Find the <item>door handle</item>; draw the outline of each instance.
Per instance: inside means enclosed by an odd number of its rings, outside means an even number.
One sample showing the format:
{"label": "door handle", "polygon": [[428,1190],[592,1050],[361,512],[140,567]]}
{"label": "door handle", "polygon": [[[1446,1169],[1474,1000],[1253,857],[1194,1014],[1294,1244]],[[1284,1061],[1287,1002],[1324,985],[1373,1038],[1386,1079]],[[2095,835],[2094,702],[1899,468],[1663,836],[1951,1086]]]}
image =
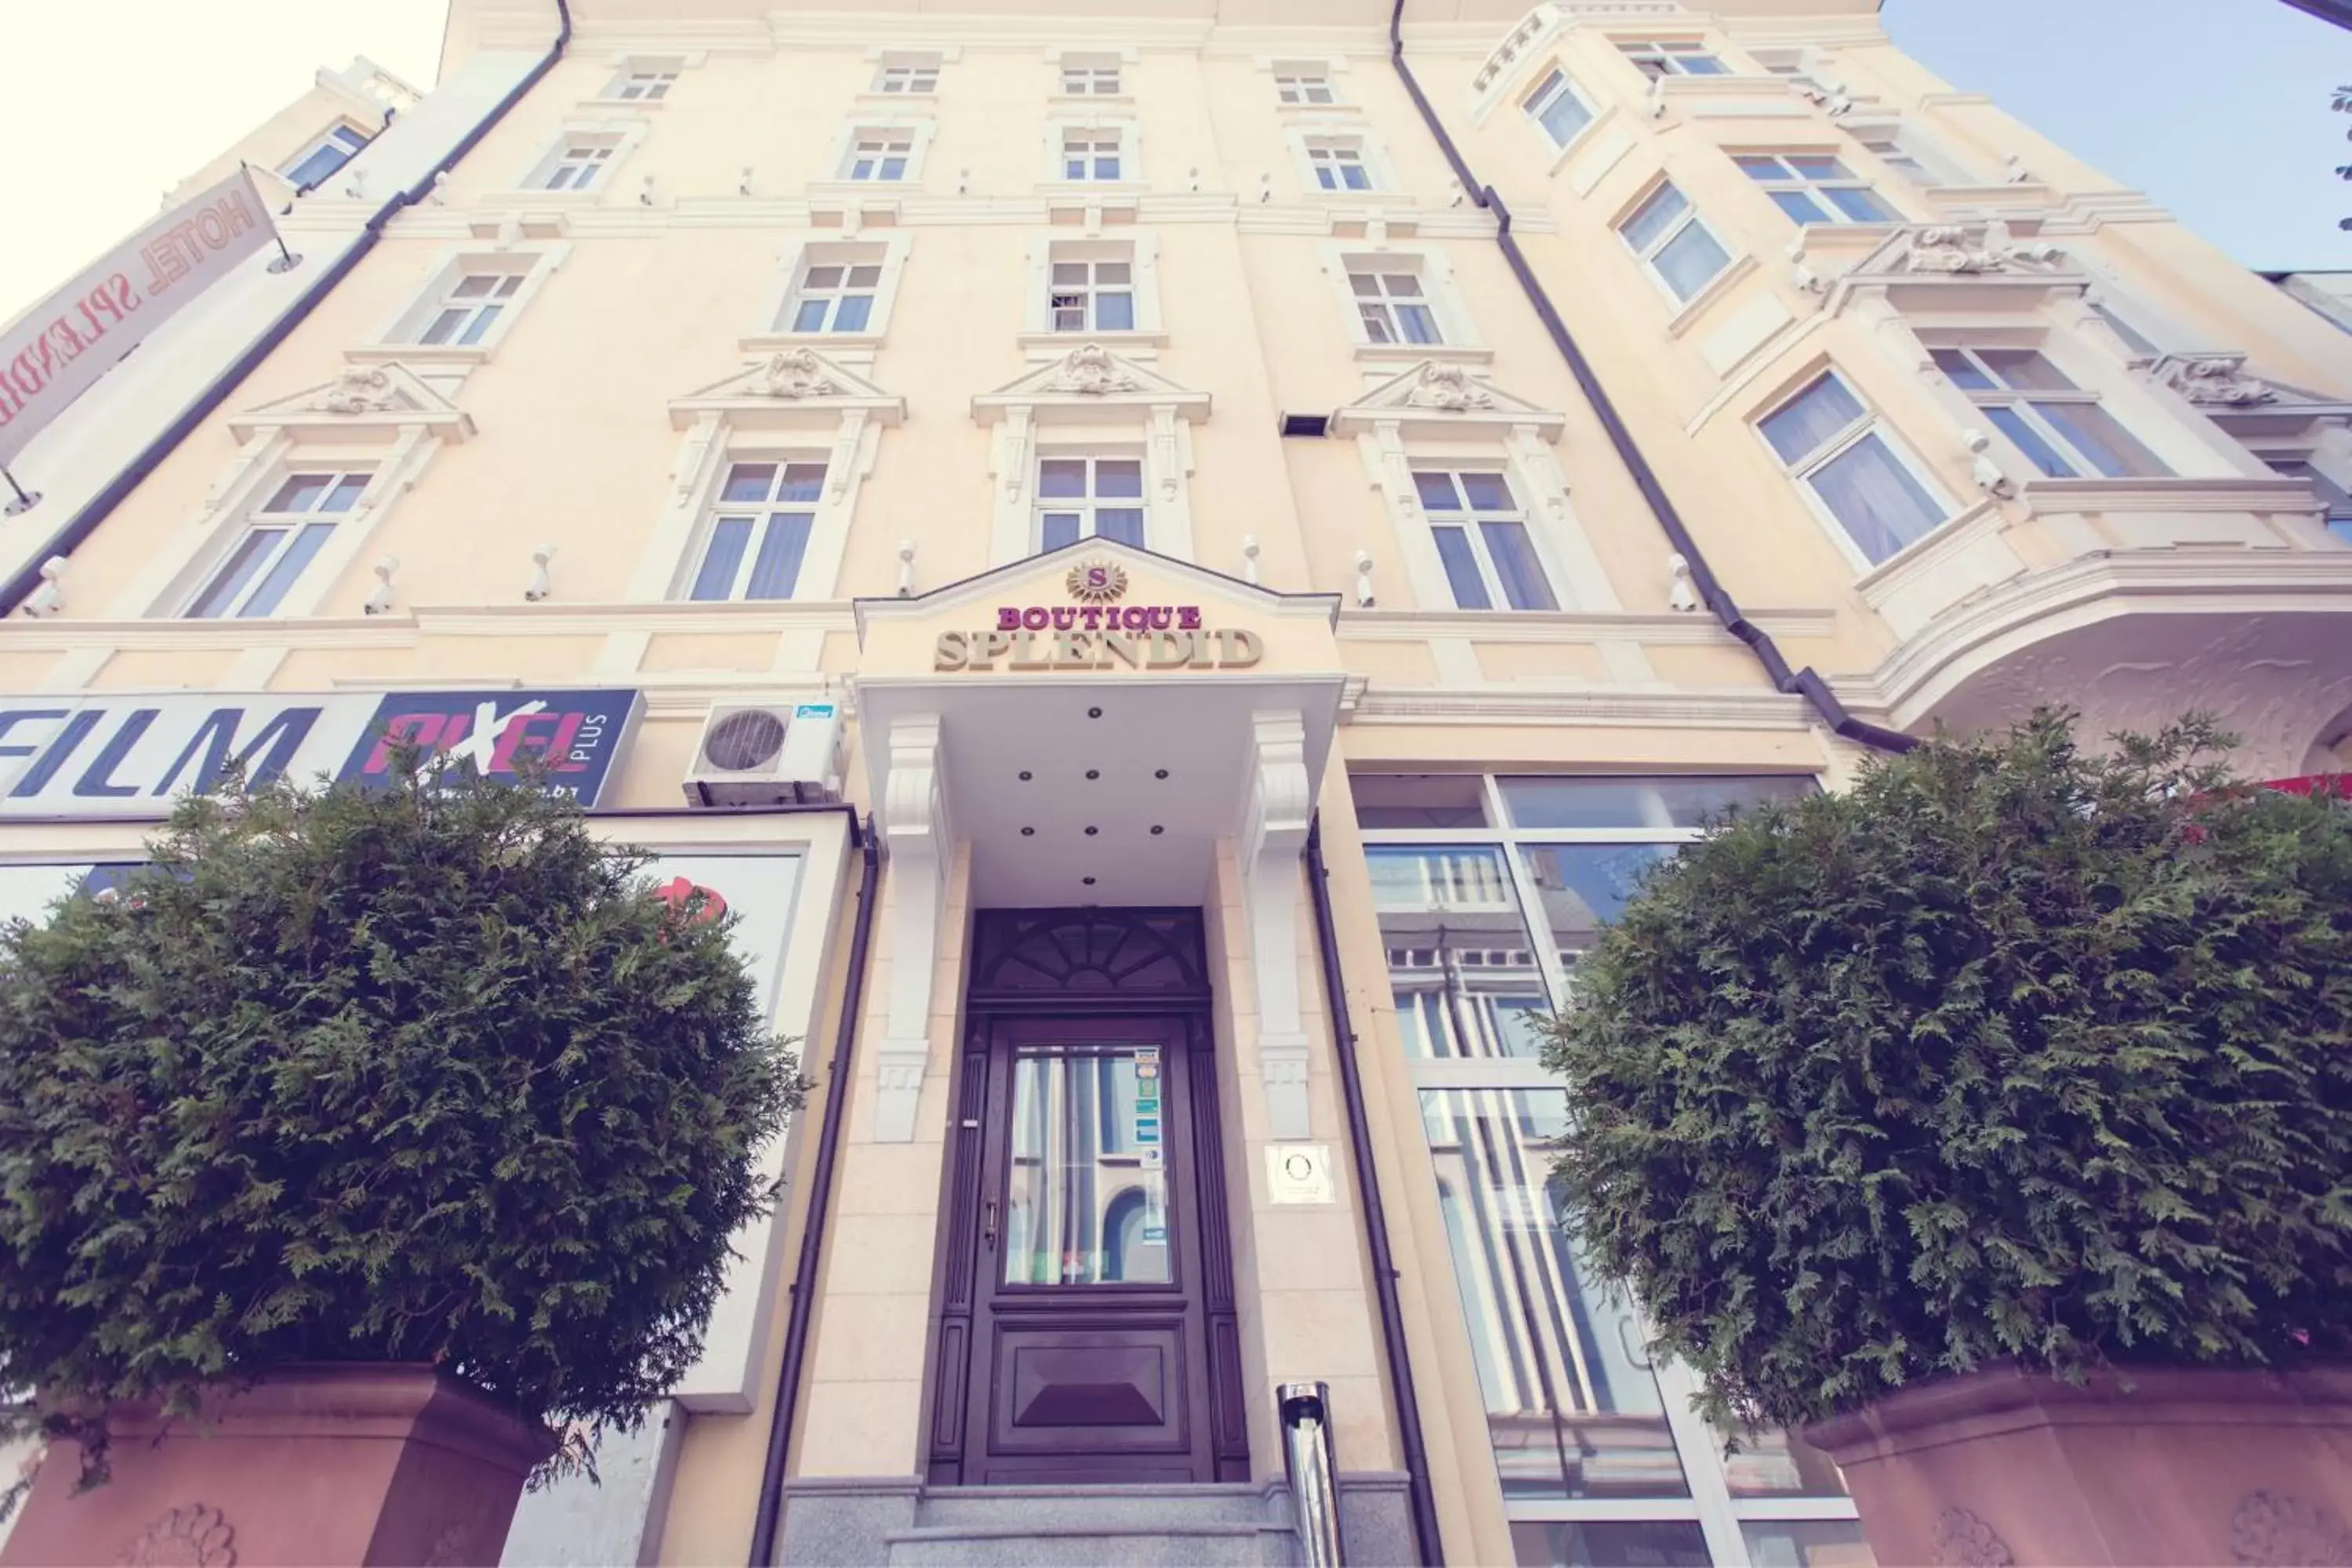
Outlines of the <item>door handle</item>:
{"label": "door handle", "polygon": [[985,1201],[983,1221],[983,1239],[985,1247],[992,1251],[995,1248],[997,1235],[998,1199],[990,1198]]}

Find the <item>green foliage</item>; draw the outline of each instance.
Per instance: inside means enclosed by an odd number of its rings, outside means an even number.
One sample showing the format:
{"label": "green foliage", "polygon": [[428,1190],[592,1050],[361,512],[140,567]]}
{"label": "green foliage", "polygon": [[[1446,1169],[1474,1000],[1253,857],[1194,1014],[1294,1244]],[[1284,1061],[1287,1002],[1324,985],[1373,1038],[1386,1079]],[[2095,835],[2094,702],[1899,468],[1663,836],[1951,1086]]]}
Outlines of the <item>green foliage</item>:
{"label": "green foliage", "polygon": [[646,857],[598,844],[574,808],[466,772],[371,792],[275,787],[184,803],[152,848],[153,866],[110,900],[77,897],[0,936],[0,1380],[40,1391],[38,1419],[58,1433],[113,1401],[152,1399],[192,1411],[205,1384],[315,1359],[430,1361],[533,1420],[628,1426],[694,1363],[736,1230],[770,1201],[754,1157],[802,1095],[794,1058],[765,1028],[749,974],[700,901],[674,909],[635,877]]}
{"label": "green foliage", "polygon": [[1567,1077],[1576,1121],[1557,1169],[1594,1266],[1638,1295],[1664,1347],[1696,1368],[1708,1413],[1724,1421],[1799,1423],[1864,1403],[1905,1383],[2007,1359],[2071,1378],[2105,1363],[2270,1363],[2352,1352],[2352,808],[2231,784],[2205,758],[2230,742],[2200,719],[2097,758],[2076,750],[2067,716],[2042,713],[2004,738],[1937,742],[1874,765],[1853,791],[1763,805],[1658,868],[1579,969],[1573,1005],[1552,1025],[1546,1061]]}

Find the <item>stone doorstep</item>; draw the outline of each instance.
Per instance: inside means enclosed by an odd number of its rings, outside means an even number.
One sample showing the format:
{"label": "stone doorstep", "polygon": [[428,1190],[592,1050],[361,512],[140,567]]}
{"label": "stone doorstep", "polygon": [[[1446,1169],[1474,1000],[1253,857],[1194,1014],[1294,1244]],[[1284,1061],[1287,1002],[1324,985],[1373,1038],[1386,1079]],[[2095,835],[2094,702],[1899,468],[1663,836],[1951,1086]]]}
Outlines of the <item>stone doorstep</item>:
{"label": "stone doorstep", "polygon": [[1129,1531],[1096,1525],[955,1526],[886,1532],[884,1542],[887,1563],[893,1565],[1004,1565],[1009,1568],[1091,1568],[1107,1563],[1131,1568],[1285,1568],[1297,1558],[1288,1528],[1276,1524],[1173,1523],[1156,1529],[1142,1525]]}
{"label": "stone doorstep", "polygon": [[1022,1529],[1044,1529],[1063,1523],[1082,1526],[1095,1535],[1209,1526],[1289,1528],[1286,1490],[1278,1482],[1213,1484],[1020,1485],[926,1489],[917,1500],[915,1523],[920,1528],[968,1525],[977,1531],[993,1531],[1008,1520]]}

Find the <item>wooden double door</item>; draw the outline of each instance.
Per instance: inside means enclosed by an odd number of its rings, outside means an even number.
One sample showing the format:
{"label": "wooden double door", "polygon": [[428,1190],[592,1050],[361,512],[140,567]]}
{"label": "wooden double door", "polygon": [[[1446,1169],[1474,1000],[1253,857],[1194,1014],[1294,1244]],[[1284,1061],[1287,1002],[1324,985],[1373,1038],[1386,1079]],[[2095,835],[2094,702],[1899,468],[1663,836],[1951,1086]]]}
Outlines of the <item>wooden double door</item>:
{"label": "wooden double door", "polygon": [[941,1485],[1213,1481],[1248,1479],[1218,1115],[1197,911],[990,911],[980,916],[943,1218],[929,1479]]}

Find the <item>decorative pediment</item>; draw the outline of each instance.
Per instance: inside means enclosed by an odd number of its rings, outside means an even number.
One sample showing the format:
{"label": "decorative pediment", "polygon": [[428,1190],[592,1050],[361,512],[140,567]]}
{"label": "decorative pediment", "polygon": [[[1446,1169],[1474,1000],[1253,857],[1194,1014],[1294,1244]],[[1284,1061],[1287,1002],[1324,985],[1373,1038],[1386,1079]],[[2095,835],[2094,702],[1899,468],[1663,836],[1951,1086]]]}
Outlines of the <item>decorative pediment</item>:
{"label": "decorative pediment", "polygon": [[1084,417],[1096,410],[1116,410],[1115,418],[1134,419],[1140,410],[1171,409],[1190,423],[1204,418],[1210,410],[1210,395],[1182,387],[1156,370],[1122,356],[1098,343],[1088,342],[972,401],[973,416],[983,425],[996,422],[1016,407],[1038,414],[1052,408],[1064,416]]}
{"label": "decorative pediment", "polygon": [[446,441],[461,442],[476,431],[471,417],[406,366],[396,362],[375,364],[352,364],[331,381],[242,412],[230,419],[230,428],[242,441],[262,432],[281,432],[299,441],[420,426]]}
{"label": "decorative pediment", "polygon": [[843,413],[860,411],[877,423],[894,425],[904,419],[905,399],[887,393],[868,379],[805,346],[780,351],[729,376],[668,403],[673,427],[685,429],[713,414],[740,427],[836,420]]}
{"label": "decorative pediment", "polygon": [[1414,434],[1467,426],[1534,427],[1547,441],[1556,441],[1564,424],[1564,416],[1493,384],[1459,363],[1423,361],[1370,390],[1364,397],[1336,411],[1330,425],[1334,434],[1353,434],[1392,423],[1413,427]]}
{"label": "decorative pediment", "polygon": [[1826,294],[1832,314],[1859,289],[1926,300],[1915,290],[1932,289],[1937,301],[1951,302],[1961,289],[2000,292],[2009,304],[2018,304],[2017,290],[2081,290],[2091,279],[2058,245],[2021,235],[2007,220],[1994,218],[1972,223],[1906,226],[1884,236],[1857,257],[1837,253],[1847,236],[1838,231],[1842,226],[1812,226],[1802,230],[1789,250],[1793,280],[1805,291]]}

